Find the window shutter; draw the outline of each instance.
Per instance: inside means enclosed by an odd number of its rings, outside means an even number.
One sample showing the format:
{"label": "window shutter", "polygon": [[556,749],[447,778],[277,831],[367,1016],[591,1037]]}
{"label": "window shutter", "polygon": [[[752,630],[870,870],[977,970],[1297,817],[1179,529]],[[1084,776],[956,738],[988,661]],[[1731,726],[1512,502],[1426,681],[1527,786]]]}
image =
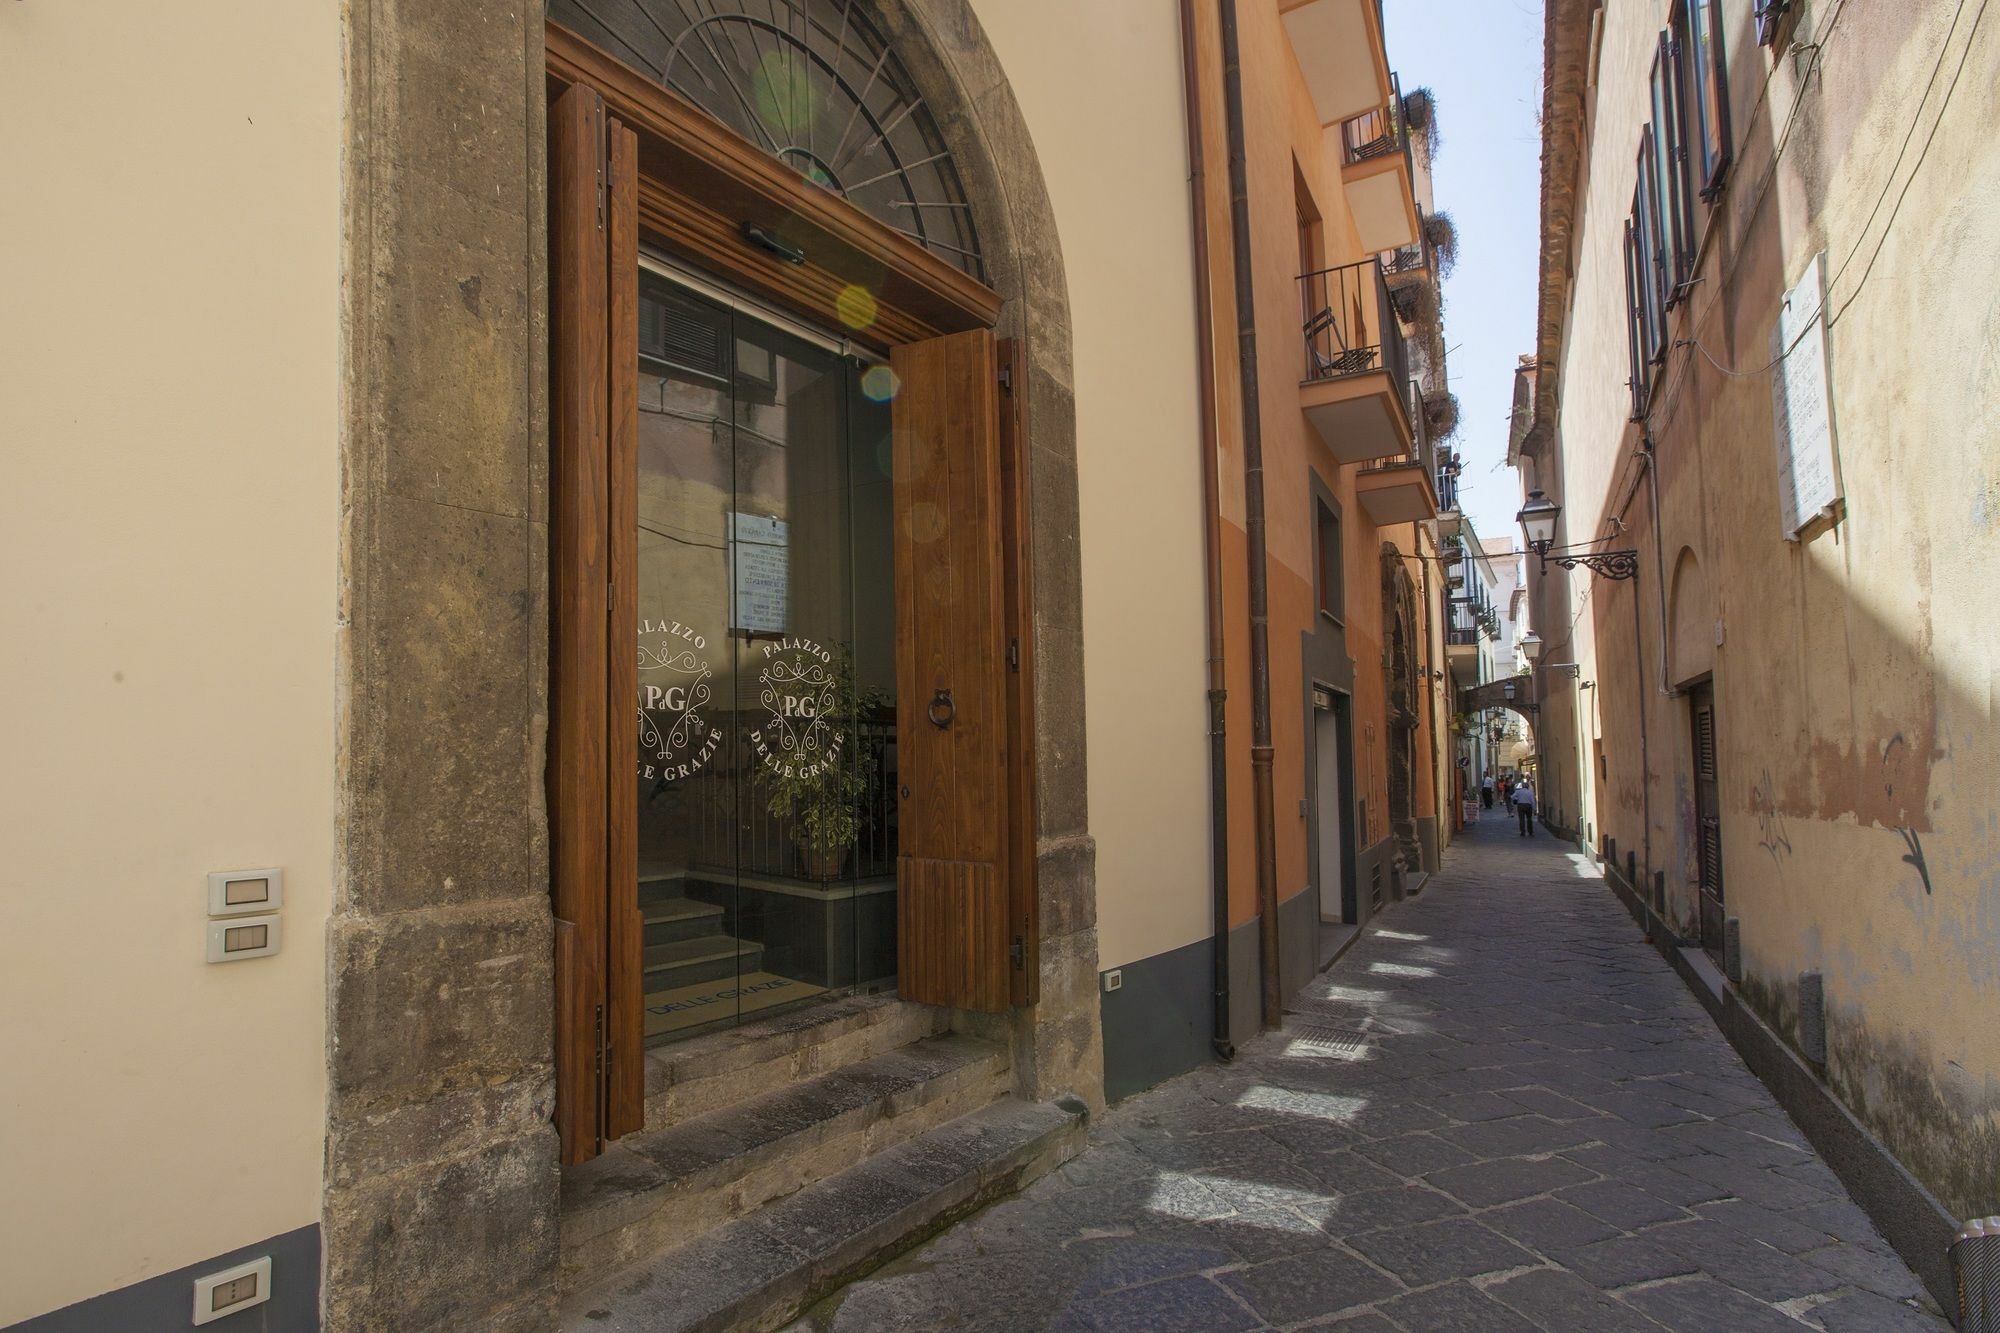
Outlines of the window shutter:
{"label": "window shutter", "polygon": [[890,362],[898,384],[893,410],[893,441],[900,828],[898,990],[907,999],[956,1008],[1001,1012],[1010,1004],[1008,713],[999,413],[995,342],[989,330],[974,330],[898,346]]}
{"label": "window shutter", "polygon": [[637,1128],[643,1116],[643,1064],[635,839],[635,734],[629,709],[635,693],[635,588],[613,586],[619,542],[629,542],[634,523],[620,521],[634,495],[614,474],[632,466],[636,450],[637,290],[637,138],[607,115],[602,98],[577,85],[559,96],[549,117],[552,362],[551,603],[549,799],[553,906],[556,931],[556,1123],[565,1165],[590,1159],[611,1139]]}

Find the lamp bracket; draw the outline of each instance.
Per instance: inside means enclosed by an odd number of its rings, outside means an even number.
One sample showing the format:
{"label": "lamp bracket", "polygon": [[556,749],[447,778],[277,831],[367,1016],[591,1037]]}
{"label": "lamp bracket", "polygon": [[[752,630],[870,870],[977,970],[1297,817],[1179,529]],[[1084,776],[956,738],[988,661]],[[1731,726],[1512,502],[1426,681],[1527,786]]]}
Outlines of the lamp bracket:
{"label": "lamp bracket", "polygon": [[1616,581],[1630,580],[1636,577],[1638,566],[1638,553],[1632,550],[1612,550],[1574,554],[1545,555],[1542,562],[1544,570],[1550,559],[1567,569],[1573,569],[1580,565],[1603,577]]}

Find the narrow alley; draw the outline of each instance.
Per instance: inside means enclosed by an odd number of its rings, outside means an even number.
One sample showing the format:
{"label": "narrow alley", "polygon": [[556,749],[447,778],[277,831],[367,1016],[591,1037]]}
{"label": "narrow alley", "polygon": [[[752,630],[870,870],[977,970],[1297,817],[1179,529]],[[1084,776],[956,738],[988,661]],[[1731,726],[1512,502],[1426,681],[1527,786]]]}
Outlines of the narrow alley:
{"label": "narrow alley", "polygon": [[1330,1326],[1348,1330],[1800,1330],[1879,1333],[1942,1327],[1913,1277],[1572,846],[1487,815],[1456,844],[1421,895],[1397,906],[1293,1002],[1284,1030],[1247,1043],[1232,1064],[1205,1067],[1113,1108],[1092,1128],[1090,1150],[1025,1192],[966,1222],[810,1313],[798,1330],[971,1329],[1209,1330]]}

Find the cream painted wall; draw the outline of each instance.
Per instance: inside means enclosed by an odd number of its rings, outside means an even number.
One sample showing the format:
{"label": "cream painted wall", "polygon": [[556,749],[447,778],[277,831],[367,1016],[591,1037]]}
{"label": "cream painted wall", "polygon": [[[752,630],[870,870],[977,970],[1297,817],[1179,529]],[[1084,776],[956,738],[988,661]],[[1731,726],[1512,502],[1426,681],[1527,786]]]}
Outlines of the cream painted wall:
{"label": "cream painted wall", "polygon": [[[1079,468],[1090,822],[1096,849],[1099,967],[1113,967],[1187,945],[1210,934],[1202,519],[1194,291],[1178,21],[1174,5],[1110,0],[974,0],[1021,107],[1056,211],[1072,318]],[[1040,671],[1063,670],[1063,663],[1043,657]]]}
{"label": "cream painted wall", "polygon": [[[0,1326],[316,1221],[324,1110],[324,933],[332,852],[341,9],[330,1],[204,0],[176,5],[19,3],[0,11],[0,267],[0,736],[0,828]],[[205,873],[271,864],[287,871],[283,951],[273,959],[205,965]]]}
{"label": "cream painted wall", "polygon": [[[1608,769],[1585,802],[1620,845],[1666,873],[1669,914],[1694,931],[1697,875],[1687,702],[1661,693],[1659,579],[1691,552],[1703,605],[1676,609],[1697,649],[1667,666],[1675,683],[1713,669],[1725,910],[1741,920],[1746,998],[1782,1032],[1796,1034],[1799,973],[1824,974],[1830,1083],[1860,1117],[1957,1216],[2000,1208],[1992,1164],[2000,1153],[2000,833],[1993,794],[2000,781],[2000,625],[1986,609],[2000,564],[1995,440],[2000,236],[1982,183],[2000,174],[2000,39],[1985,25],[1971,41],[1950,0],[1848,8],[1802,7],[1800,41],[1824,35],[1811,87],[1800,87],[1804,57],[1772,58],[1753,44],[1750,0],[1725,0],[1736,157],[1694,295],[1673,326],[1734,374],[1677,344],[1649,418],[1659,456],[1662,561],[1630,456],[1621,241],[1651,61],[1668,5],[1608,6],[1559,395],[1567,540],[1606,535],[1616,514],[1641,558],[1638,584],[1573,581],[1574,650],[1553,644],[1543,660],[1577,660],[1597,686],[1572,763],[1592,774],[1591,734],[1601,731]],[[1771,331],[1782,296],[1822,249],[1828,254],[1830,399],[1847,513],[1837,531],[1797,545],[1781,538],[1770,375]],[[1634,700],[1645,705],[1651,780],[1641,770]],[[1940,59],[1953,93],[1924,92]]]}

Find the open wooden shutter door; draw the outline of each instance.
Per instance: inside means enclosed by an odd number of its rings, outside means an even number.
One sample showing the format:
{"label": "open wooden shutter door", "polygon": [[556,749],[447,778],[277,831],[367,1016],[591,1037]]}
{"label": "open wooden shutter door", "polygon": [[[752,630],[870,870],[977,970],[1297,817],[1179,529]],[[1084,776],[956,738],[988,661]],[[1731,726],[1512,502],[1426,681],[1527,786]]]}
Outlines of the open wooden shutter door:
{"label": "open wooden shutter door", "polygon": [[1004,581],[1002,560],[999,414],[994,341],[990,331],[976,329],[894,348],[890,364],[898,384],[893,411],[899,798],[899,989],[904,998],[951,1007],[999,1012],[1010,1004],[1009,970]]}
{"label": "open wooden shutter door", "polygon": [[571,87],[552,106],[549,121],[552,362],[551,575],[552,620],[548,789],[555,930],[556,1121],[564,1164],[580,1163],[643,1123],[642,929],[636,895],[636,732],[631,710],[636,691],[636,586],[629,544],[635,540],[637,401],[637,140],[631,131],[608,117],[601,97],[586,87]]}

